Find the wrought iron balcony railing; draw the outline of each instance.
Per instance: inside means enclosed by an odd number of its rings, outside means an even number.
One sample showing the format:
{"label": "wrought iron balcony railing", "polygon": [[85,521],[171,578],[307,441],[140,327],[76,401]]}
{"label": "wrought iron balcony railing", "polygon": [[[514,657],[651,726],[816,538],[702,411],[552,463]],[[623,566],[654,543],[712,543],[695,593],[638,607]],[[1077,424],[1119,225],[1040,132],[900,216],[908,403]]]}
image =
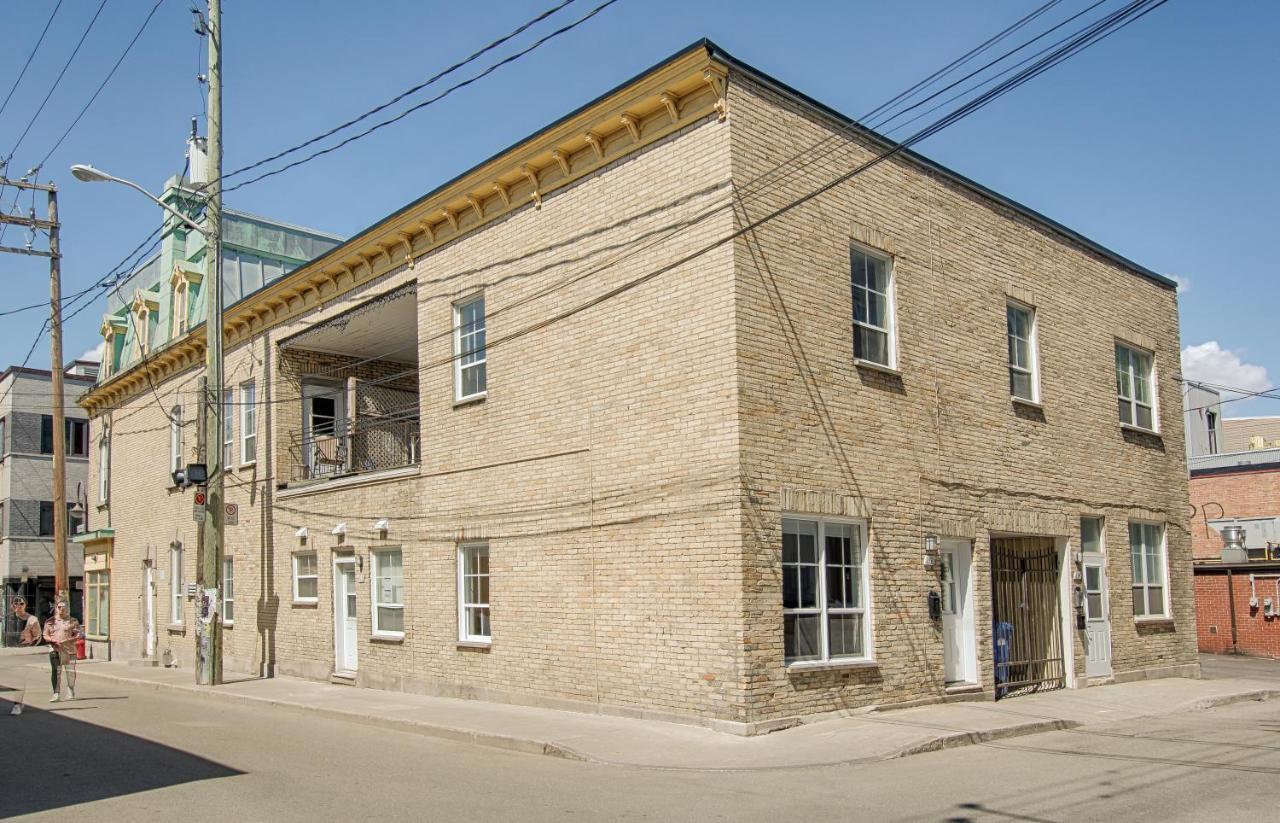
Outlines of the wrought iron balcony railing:
{"label": "wrought iron balcony railing", "polygon": [[412,466],[419,462],[420,442],[419,418],[389,418],[367,417],[355,421],[339,420],[316,427],[311,431],[290,433],[290,482],[332,478],[345,475]]}

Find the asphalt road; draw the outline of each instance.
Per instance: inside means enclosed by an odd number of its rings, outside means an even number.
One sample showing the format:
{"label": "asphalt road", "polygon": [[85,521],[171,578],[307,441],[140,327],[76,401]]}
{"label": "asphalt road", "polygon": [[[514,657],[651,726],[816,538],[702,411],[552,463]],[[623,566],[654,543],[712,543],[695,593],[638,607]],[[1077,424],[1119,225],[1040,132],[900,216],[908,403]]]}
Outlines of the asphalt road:
{"label": "asphalt road", "polygon": [[[83,680],[75,703],[48,704],[47,672],[25,668],[42,658],[0,656],[0,819],[94,821],[173,819],[256,821],[397,820],[594,820],[931,821],[1244,820],[1273,814],[1280,766],[1280,702],[1241,704],[1149,722],[1043,734],[869,765],[723,773],[627,769],[503,751],[289,711]],[[32,687],[22,716],[8,714],[25,679]]]}

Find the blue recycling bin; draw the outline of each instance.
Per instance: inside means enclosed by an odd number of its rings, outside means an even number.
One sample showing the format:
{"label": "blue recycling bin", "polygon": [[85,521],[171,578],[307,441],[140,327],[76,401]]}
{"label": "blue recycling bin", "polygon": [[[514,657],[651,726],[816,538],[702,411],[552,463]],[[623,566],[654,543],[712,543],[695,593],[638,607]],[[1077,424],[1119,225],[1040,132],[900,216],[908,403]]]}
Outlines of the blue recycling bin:
{"label": "blue recycling bin", "polygon": [[1002,621],[994,623],[994,646],[995,680],[999,691],[999,686],[1009,681],[1009,661],[1012,644],[1014,626],[1009,622]]}

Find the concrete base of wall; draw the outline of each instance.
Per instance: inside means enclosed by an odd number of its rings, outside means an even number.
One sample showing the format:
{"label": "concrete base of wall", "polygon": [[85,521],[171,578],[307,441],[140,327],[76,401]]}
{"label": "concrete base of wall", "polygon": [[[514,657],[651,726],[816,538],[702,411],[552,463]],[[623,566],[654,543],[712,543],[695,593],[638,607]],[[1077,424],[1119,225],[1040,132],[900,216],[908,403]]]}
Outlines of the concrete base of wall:
{"label": "concrete base of wall", "polygon": [[1177,677],[1196,679],[1201,679],[1200,663],[1193,663],[1161,667],[1156,667],[1115,673],[1107,682],[1112,683],[1123,683],[1144,680]]}

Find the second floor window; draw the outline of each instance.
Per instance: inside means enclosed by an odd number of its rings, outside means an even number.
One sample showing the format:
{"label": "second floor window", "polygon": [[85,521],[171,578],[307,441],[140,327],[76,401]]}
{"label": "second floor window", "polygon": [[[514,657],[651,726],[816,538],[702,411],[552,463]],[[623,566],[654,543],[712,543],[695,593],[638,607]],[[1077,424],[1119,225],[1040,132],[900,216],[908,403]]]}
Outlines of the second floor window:
{"label": "second floor window", "polygon": [[891,262],[886,258],[878,256],[855,246],[850,249],[853,316],[854,359],[890,368],[895,368],[895,351]]}
{"label": "second floor window", "polygon": [[40,501],[39,506],[39,515],[38,532],[39,536],[52,536],[54,533],[54,505],[52,501]]}
{"label": "second floor window", "polygon": [[1153,355],[1149,352],[1117,342],[1115,346],[1116,375],[1119,417],[1121,423],[1150,431],[1156,431]]}
{"label": "second floor window", "polygon": [[256,386],[252,380],[242,384],[240,388],[241,447],[240,461],[242,465],[256,462]]}
{"label": "second floor window", "polygon": [[234,414],[235,406],[233,389],[227,387],[224,391],[223,400],[223,438],[224,442],[222,464],[224,470],[234,465],[235,461]]}
{"label": "second floor window", "polygon": [[485,298],[481,295],[454,305],[455,400],[462,400],[480,396],[486,392],[486,345]]}
{"label": "second floor window", "polygon": [[[88,422],[84,420],[70,419],[64,419],[64,437],[65,453],[69,456],[88,456]],[[41,454],[54,454],[54,439],[53,435],[54,427],[52,415],[41,415],[40,450]]]}
{"label": "second floor window", "polygon": [[175,406],[170,410],[169,419],[170,449],[170,470],[171,474],[184,467],[182,448],[182,406]]}
{"label": "second floor window", "polygon": [[1032,402],[1038,402],[1038,391],[1035,316],[1034,309],[1012,301],[1007,304],[1007,331],[1010,392],[1012,397]]}
{"label": "second floor window", "polygon": [[110,429],[105,427],[99,441],[98,454],[98,505],[106,505],[109,501],[111,457],[110,444]]}

